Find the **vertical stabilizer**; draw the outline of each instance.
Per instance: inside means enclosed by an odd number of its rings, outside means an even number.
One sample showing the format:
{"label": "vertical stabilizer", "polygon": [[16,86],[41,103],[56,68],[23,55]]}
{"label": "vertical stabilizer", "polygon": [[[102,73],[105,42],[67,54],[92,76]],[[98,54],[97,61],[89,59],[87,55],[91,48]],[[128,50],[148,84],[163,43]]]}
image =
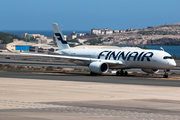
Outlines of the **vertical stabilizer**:
{"label": "vertical stabilizer", "polygon": [[70,49],[70,48],[66,40],[65,40],[63,35],[60,29],[61,28],[59,28],[57,23],[52,23],[53,28],[55,36],[55,37],[57,44],[59,50],[66,49]]}

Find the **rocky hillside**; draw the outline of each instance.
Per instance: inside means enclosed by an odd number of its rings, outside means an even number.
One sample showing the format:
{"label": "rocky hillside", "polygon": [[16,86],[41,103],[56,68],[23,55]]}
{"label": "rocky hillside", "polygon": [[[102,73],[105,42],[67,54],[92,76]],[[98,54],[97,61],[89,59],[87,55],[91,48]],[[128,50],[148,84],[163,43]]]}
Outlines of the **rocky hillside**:
{"label": "rocky hillside", "polygon": [[178,24],[166,25],[164,25],[152,27],[150,27],[142,29],[134,30],[122,33],[118,33],[109,35],[97,36],[102,38],[106,41],[103,43],[107,44],[110,43],[118,45],[154,45],[180,45],[180,23],[176,23]]}

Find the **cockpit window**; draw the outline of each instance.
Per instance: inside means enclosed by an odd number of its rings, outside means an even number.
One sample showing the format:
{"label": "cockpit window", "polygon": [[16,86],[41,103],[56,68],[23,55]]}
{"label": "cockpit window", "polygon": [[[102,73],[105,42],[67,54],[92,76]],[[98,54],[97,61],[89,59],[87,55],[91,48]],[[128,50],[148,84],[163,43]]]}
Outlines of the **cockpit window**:
{"label": "cockpit window", "polygon": [[174,59],[170,56],[164,56],[163,59]]}

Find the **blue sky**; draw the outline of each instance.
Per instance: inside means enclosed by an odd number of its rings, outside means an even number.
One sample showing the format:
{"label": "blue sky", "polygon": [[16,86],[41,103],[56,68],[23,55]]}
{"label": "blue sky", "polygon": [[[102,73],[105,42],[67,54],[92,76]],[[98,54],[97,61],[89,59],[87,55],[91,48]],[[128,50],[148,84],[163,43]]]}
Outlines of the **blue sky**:
{"label": "blue sky", "polygon": [[0,30],[52,30],[52,26],[51,23],[55,22],[59,24],[59,26],[65,30],[89,30],[93,28],[105,28],[109,27],[111,29],[124,29],[135,28],[133,29],[145,28],[149,26],[158,26],[167,23],[167,24],[180,23],[180,0],[0,0]]}

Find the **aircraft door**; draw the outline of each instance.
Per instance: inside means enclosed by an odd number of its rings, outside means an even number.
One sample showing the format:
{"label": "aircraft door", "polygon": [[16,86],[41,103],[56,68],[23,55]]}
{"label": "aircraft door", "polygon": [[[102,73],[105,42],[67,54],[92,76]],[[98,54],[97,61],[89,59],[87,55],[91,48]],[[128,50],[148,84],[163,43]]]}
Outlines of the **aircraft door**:
{"label": "aircraft door", "polygon": [[156,56],[153,56],[152,60],[153,62],[157,62],[157,60]]}
{"label": "aircraft door", "polygon": [[94,53],[90,56],[93,58],[97,58],[97,56],[96,52],[92,52]]}
{"label": "aircraft door", "polygon": [[157,57],[154,55],[151,59],[152,63],[151,61],[150,67],[155,68],[158,66]]}

